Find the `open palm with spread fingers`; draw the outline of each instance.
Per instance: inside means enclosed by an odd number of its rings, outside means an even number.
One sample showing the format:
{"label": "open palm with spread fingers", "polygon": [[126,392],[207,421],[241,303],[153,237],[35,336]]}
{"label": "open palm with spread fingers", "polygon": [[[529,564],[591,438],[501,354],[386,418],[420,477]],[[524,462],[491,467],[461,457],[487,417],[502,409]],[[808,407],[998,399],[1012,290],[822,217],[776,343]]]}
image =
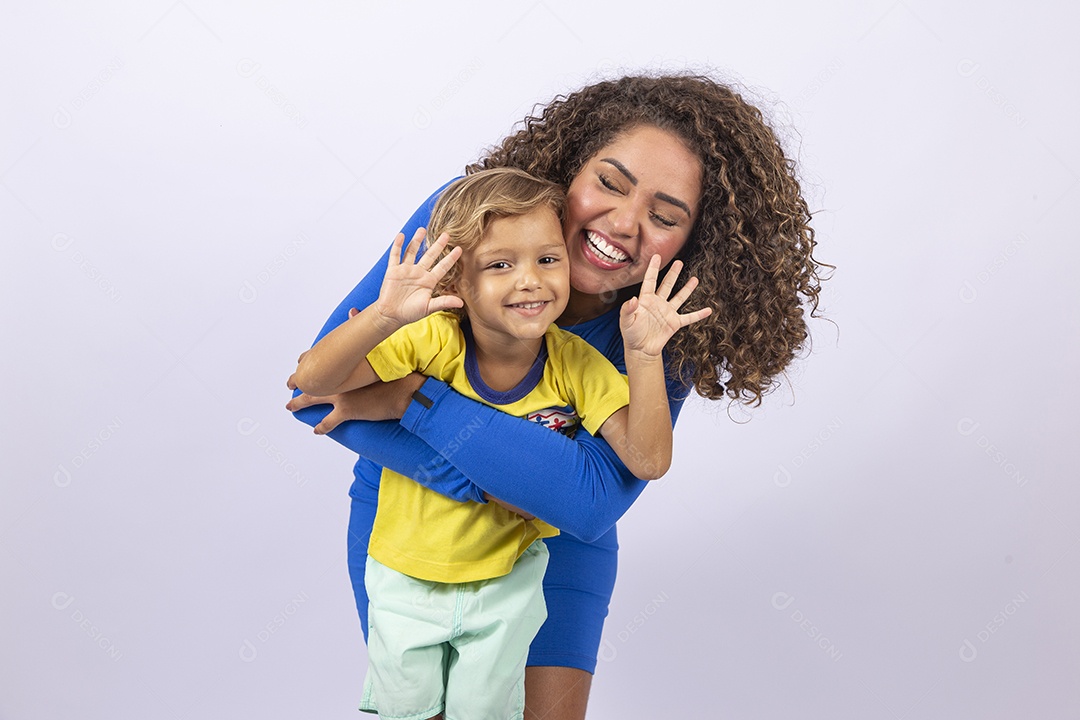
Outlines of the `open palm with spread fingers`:
{"label": "open palm with spread fingers", "polygon": [[400,233],[396,236],[391,248],[388,265],[374,310],[389,324],[398,326],[414,322],[434,312],[462,307],[462,299],[452,295],[432,296],[432,291],[461,255],[461,249],[455,247],[444,257],[436,262],[449,240],[449,236],[444,233],[424,253],[417,261],[416,256],[426,233],[425,228],[419,228],[401,255],[405,236]]}
{"label": "open palm with spread fingers", "polygon": [[708,317],[712,311],[709,307],[685,314],[679,314],[678,310],[690,296],[699,283],[696,277],[691,277],[675,296],[671,294],[682,268],[682,262],[677,260],[671,266],[661,284],[657,287],[661,256],[655,254],[651,259],[643,280],[639,296],[629,300],[622,306],[620,316],[620,328],[627,351],[636,351],[649,356],[660,356],[668,340],[680,329]]}

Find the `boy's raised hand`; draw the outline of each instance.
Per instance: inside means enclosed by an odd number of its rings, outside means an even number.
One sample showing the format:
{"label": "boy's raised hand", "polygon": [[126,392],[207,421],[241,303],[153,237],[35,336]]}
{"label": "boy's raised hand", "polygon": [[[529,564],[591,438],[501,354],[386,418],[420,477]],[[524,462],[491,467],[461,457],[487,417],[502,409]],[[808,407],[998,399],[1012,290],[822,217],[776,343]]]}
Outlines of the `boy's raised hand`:
{"label": "boy's raised hand", "polygon": [[660,266],[660,255],[653,255],[643,279],[639,296],[629,300],[622,306],[620,316],[620,328],[627,351],[638,351],[645,355],[659,357],[668,340],[681,328],[699,321],[709,316],[713,310],[707,307],[687,314],[679,314],[678,310],[687,300],[698,284],[697,277],[691,277],[676,295],[669,298],[682,268],[682,262],[677,260],[671,266],[658,288],[657,282]]}
{"label": "boy's raised hand", "polygon": [[423,228],[419,228],[401,256],[405,236],[400,233],[396,236],[391,248],[388,265],[378,298],[373,306],[379,320],[386,327],[398,327],[418,320],[434,312],[462,307],[462,299],[452,295],[432,296],[433,289],[461,255],[461,249],[455,247],[437,263],[435,261],[449,242],[449,236],[444,233],[424,253],[417,262],[416,256],[427,231]]}

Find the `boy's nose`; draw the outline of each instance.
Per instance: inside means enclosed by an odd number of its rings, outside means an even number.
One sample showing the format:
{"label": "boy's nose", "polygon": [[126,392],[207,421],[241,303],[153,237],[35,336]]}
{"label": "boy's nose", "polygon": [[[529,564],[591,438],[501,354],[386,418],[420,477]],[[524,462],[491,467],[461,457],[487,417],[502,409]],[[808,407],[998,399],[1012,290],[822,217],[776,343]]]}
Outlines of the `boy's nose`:
{"label": "boy's nose", "polygon": [[517,280],[517,288],[523,290],[534,290],[540,287],[539,275],[531,269],[523,269],[519,274]]}

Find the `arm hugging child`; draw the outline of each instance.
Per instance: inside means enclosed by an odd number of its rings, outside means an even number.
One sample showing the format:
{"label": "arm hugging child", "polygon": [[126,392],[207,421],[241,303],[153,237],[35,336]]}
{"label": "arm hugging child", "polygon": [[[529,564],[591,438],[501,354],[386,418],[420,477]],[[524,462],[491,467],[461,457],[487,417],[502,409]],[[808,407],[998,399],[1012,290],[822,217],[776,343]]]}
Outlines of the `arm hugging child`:
{"label": "arm hugging child", "polygon": [[[418,372],[441,379],[464,394],[570,435],[579,423],[591,433],[603,435],[634,474],[646,480],[661,477],[670,465],[672,428],[661,352],[675,331],[709,315],[708,308],[681,316],[677,311],[697,286],[693,277],[672,297],[680,266],[676,261],[657,288],[659,257],[652,257],[638,296],[625,303],[620,314],[627,379],[585,341],[555,326],[572,293],[561,221],[565,200],[560,187],[511,168],[480,171],[456,182],[443,193],[430,222],[435,242],[417,259],[425,235],[421,229],[406,246],[404,236],[396,237],[378,300],[328,334],[303,356],[292,381],[309,395],[329,395]],[[391,716],[435,717],[444,711],[453,717],[455,705],[504,718],[522,710],[525,661],[528,647],[545,616],[541,586],[547,555],[541,540],[558,532],[539,519],[527,519],[497,504],[461,503],[444,497],[399,474],[383,470],[367,568],[370,666],[362,708]]]}

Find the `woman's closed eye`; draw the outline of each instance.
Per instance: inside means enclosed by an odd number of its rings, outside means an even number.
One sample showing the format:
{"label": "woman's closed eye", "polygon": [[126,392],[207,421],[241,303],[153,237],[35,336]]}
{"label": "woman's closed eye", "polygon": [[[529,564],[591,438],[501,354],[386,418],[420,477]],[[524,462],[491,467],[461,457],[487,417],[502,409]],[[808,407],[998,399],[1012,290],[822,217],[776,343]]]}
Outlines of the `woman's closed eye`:
{"label": "woman's closed eye", "polygon": [[667,217],[658,213],[655,212],[651,213],[654,220],[666,227],[673,227],[677,225],[678,221]]}
{"label": "woman's closed eye", "polygon": [[611,191],[616,192],[621,194],[622,192],[621,188],[613,180],[603,173],[598,173],[599,182],[606,188]]}
{"label": "woman's closed eye", "polygon": [[[598,173],[599,182],[608,190],[619,194],[623,194],[623,190],[616,182],[606,175],[602,173]],[[664,227],[673,227],[677,225],[678,221],[667,216],[654,211],[650,213],[652,218]]]}

